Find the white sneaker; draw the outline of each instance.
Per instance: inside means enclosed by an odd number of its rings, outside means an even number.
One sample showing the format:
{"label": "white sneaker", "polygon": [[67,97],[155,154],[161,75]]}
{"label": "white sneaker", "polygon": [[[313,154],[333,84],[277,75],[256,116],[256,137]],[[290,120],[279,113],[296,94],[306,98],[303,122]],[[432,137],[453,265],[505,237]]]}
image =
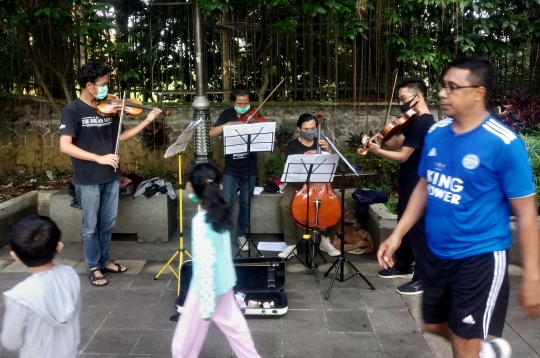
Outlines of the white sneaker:
{"label": "white sneaker", "polygon": [[512,350],[510,344],[505,340],[501,338],[497,338],[487,343],[491,344],[493,350],[495,354],[495,357],[500,358],[510,358],[511,356]]}
{"label": "white sneaker", "polygon": [[324,236],[321,236],[321,241],[319,247],[320,250],[325,252],[331,256],[338,256],[340,255],[340,251],[335,248],[331,243],[329,238]]}
{"label": "white sneaker", "polygon": [[295,245],[290,245],[286,247],[286,249],[278,254],[278,257],[285,259],[287,259],[293,256],[294,255],[296,255],[297,251],[295,248]]}
{"label": "white sneaker", "polygon": [[239,250],[240,248],[242,252],[249,251],[249,244],[244,236],[241,236],[237,238]]}

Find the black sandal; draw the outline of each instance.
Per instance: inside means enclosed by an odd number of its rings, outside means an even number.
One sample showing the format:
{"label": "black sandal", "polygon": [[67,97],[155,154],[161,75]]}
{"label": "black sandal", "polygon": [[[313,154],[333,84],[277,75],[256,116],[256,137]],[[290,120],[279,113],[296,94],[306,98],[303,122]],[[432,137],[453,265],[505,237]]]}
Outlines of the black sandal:
{"label": "black sandal", "polygon": [[125,270],[121,270],[121,265],[116,263],[112,263],[112,264],[117,266],[118,270],[113,270],[108,268],[104,268],[100,271],[103,273],[125,273],[127,270],[127,268],[123,269]]}
{"label": "black sandal", "polygon": [[[95,271],[100,270],[99,268],[94,268],[90,270],[89,269],[88,275],[90,282],[91,285],[97,287],[102,287],[107,285],[108,284],[108,280],[104,277],[106,276],[99,276],[99,277],[95,275]],[[107,281],[103,284],[99,284],[95,282],[97,281],[102,281],[100,280],[104,280]]]}

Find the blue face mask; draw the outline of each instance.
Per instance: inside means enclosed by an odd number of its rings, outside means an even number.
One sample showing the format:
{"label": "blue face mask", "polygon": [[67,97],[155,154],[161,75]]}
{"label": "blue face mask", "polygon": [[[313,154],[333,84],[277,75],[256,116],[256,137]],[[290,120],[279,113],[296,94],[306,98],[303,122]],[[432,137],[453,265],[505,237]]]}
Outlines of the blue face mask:
{"label": "blue face mask", "polygon": [[101,100],[106,98],[108,93],[108,86],[106,85],[102,86],[97,86],[98,88],[98,93],[93,95],[96,99]]}
{"label": "blue face mask", "polygon": [[189,199],[196,203],[198,202],[198,200],[197,196],[193,193],[189,193],[188,195]]}
{"label": "blue face mask", "polygon": [[236,112],[240,114],[244,114],[249,111],[250,107],[249,103],[247,106],[243,108],[241,107],[236,106],[234,107]]}

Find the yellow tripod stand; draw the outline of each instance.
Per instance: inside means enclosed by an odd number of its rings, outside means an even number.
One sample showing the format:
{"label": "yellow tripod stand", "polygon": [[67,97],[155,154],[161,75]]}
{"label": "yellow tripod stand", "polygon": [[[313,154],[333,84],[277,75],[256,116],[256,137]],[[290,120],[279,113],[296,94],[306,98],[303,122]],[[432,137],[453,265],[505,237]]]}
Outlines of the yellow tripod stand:
{"label": "yellow tripod stand", "polygon": [[[191,258],[192,258],[191,254],[184,247],[183,219],[183,215],[182,178],[181,153],[177,153],[178,157],[178,167],[179,175],[178,173],[180,187],[179,192],[179,248],[176,252],[162,268],[159,272],[154,279],[155,281],[160,276],[167,267],[171,270],[178,280],[178,295],[180,294],[181,274],[181,267],[184,262],[184,254]],[[171,265],[177,256],[179,256],[178,268],[178,272],[174,271],[176,270]]]}
{"label": "yellow tripod stand", "polygon": [[[194,132],[203,121],[202,119],[200,120],[191,122],[179,137],[175,143],[168,148],[164,157],[167,158],[177,154],[178,158],[178,178],[180,186],[179,193],[179,248],[176,252],[162,268],[153,280],[157,280],[164,270],[168,267],[176,277],[178,280],[178,295],[180,295],[181,281],[181,267],[185,261],[184,254],[191,258],[192,258],[191,254],[184,247],[183,217],[182,174],[182,167],[181,154],[185,149]],[[171,265],[177,256],[179,256],[178,269],[177,267],[178,273]]]}

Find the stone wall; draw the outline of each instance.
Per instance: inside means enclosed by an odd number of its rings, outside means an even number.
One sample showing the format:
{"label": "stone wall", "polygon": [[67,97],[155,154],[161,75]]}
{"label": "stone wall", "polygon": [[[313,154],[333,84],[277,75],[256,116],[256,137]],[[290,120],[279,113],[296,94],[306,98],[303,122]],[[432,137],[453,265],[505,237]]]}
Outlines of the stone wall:
{"label": "stone wall", "polygon": [[[71,170],[70,158],[58,152],[58,135],[60,116],[46,101],[27,97],[23,98],[4,97],[0,96],[0,104],[4,110],[0,120],[0,171],[16,170],[24,168],[40,172],[47,170],[58,171]],[[306,112],[315,113],[321,109],[328,124],[324,131],[325,135],[334,140],[336,144],[345,146],[350,133],[357,134],[371,131],[376,132],[382,128],[387,107],[382,104],[360,104],[300,103],[286,103],[267,103],[264,108],[264,115],[267,120],[276,121],[278,126],[288,124],[295,129],[299,115]],[[164,149],[144,149],[136,137],[121,144],[120,155],[123,170],[144,172],[150,168],[177,172],[179,163],[175,158],[163,159]],[[194,116],[191,106],[185,105],[166,108],[172,112],[165,120],[166,129],[170,144],[174,141]],[[224,160],[221,141],[216,137],[213,148],[215,162],[222,165]],[[212,124],[216,121],[220,113],[227,107],[220,104],[212,104],[210,111]],[[192,149],[190,145],[183,157],[183,170],[185,171],[191,166]],[[144,113],[140,118],[126,118],[125,123],[126,127],[134,126],[144,117]],[[399,113],[398,107],[394,106],[390,114],[395,115]],[[432,112],[438,118],[437,108],[433,107]]]}

